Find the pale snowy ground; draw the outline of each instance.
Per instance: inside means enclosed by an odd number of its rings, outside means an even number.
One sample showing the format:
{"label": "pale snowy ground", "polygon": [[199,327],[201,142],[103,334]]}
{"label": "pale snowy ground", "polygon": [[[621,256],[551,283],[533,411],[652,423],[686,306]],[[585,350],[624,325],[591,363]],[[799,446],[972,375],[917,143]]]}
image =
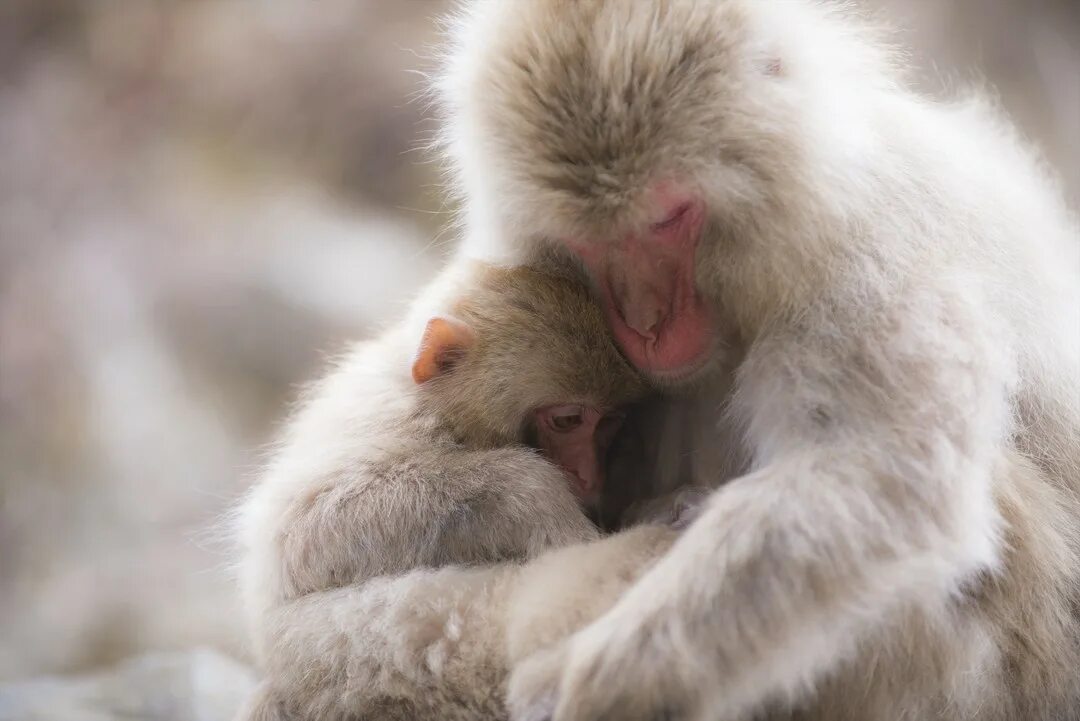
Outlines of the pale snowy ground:
{"label": "pale snowy ground", "polygon": [[[446,218],[437,189],[438,173],[415,149],[432,131],[421,104],[410,100],[423,84],[416,74],[441,1],[325,0],[317,4],[219,1],[132,3],[121,0],[7,0],[0,8],[0,680],[98,669],[142,652],[208,647],[245,657],[223,546],[214,538],[217,521],[242,490],[297,384],[316,375],[324,357],[388,319],[437,266],[448,242],[434,242]],[[882,0],[916,50],[927,88],[941,89],[984,76],[1000,87],[1004,103],[1060,170],[1075,195],[1080,184],[1080,11],[1070,2],[995,0]],[[0,719],[12,691],[0,685]]]}

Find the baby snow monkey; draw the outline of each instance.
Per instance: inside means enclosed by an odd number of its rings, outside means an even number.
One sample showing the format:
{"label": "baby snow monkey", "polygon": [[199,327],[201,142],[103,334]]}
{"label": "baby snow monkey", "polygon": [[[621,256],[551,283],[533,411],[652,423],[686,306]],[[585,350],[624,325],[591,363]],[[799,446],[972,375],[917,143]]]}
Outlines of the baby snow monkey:
{"label": "baby snow monkey", "polygon": [[[250,718],[502,718],[506,657],[552,641],[559,628],[582,624],[613,601],[619,590],[609,579],[597,586],[589,569],[627,564],[620,584],[667,547],[672,531],[642,528],[583,548],[565,562],[568,587],[560,593],[551,561],[536,565],[537,590],[519,563],[546,550],[599,538],[583,509],[603,488],[603,453],[618,423],[617,409],[644,396],[647,386],[619,354],[581,280],[559,267],[507,269],[470,263],[452,267],[416,305],[409,321],[360,346],[306,396],[270,464],[241,509],[242,584],[256,651],[267,680],[244,715]],[[562,618],[551,624],[531,613],[527,628],[506,631],[512,605],[543,606],[547,595],[562,599]],[[594,592],[588,603],[577,598],[583,587]]]}

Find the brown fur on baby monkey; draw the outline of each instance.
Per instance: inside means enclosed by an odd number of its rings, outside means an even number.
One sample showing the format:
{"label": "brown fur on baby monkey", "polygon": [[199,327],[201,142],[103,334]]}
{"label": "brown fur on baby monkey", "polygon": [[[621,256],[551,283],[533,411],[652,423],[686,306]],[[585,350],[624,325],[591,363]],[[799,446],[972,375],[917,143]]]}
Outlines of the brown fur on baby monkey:
{"label": "brown fur on baby monkey", "polygon": [[[645,383],[620,355],[583,283],[560,266],[510,269],[465,262],[452,266],[415,305],[408,320],[359,345],[308,392],[241,512],[243,542],[249,550],[244,589],[257,616],[269,604],[409,569],[526,558],[547,548],[595,538],[596,530],[581,511],[581,501],[592,502],[601,487],[601,463],[609,425],[604,415],[646,393]],[[566,474],[526,446],[532,439]]]}
{"label": "brown fur on baby monkey", "polygon": [[590,298],[585,284],[568,269],[549,262],[538,268],[504,268],[475,264],[475,283],[453,307],[451,316],[437,316],[428,321],[412,370],[413,379],[422,386],[418,413],[430,415],[463,444],[478,447],[496,447],[525,442],[539,449],[571,475],[573,492],[586,504],[594,504],[603,488],[604,454],[621,420],[621,407],[644,396],[647,388],[640,376],[618,352],[605,327],[602,312]]}
{"label": "brown fur on baby monkey", "polygon": [[[460,263],[448,269],[416,303],[406,321],[357,346],[306,395],[237,516],[242,546],[241,583],[258,661],[265,676],[264,687],[243,718],[408,719],[505,718],[500,689],[507,662],[507,599],[529,573],[520,563],[555,548],[595,540],[600,534],[580,506],[598,492],[608,413],[647,394],[647,386],[618,353],[581,279],[558,269],[510,269]],[[600,603],[589,569],[612,567],[607,553],[641,566],[665,531],[652,528],[597,548],[598,561],[587,561],[588,550],[575,555],[583,586]],[[545,631],[585,616],[576,602],[573,612],[537,623]],[[525,444],[531,439],[556,463],[551,463]],[[386,703],[408,706],[401,716],[387,711]],[[565,594],[577,598],[577,586],[570,585]],[[545,602],[554,590],[544,581]]]}

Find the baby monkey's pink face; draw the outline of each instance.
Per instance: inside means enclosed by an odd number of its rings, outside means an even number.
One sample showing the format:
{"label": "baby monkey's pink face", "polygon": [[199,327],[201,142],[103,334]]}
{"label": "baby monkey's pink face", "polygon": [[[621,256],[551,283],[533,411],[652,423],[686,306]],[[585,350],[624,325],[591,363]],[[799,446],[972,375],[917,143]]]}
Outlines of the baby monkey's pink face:
{"label": "baby monkey's pink face", "polygon": [[603,489],[604,477],[604,459],[607,450],[622,421],[622,415],[614,412],[606,414],[595,408],[576,404],[550,406],[535,411],[536,444],[550,459],[564,469],[570,477],[572,490],[587,505],[595,503]]}
{"label": "baby monkey's pink face", "polygon": [[[526,444],[536,449],[565,472],[567,485],[585,506],[596,505],[604,489],[604,460],[624,419],[618,404],[634,402],[646,389],[603,332],[602,321],[583,287],[579,291],[581,304],[593,311],[593,328],[580,338],[558,340],[565,329],[543,324],[550,317],[573,312],[573,306],[563,302],[561,286],[554,285],[525,299],[540,305],[538,310],[523,302],[505,304],[516,313],[503,326],[481,324],[481,332],[488,334],[481,344],[474,326],[453,316],[439,316],[429,319],[410,369],[415,383],[428,387],[435,413],[456,433],[460,441],[484,446]],[[593,363],[605,350],[611,355],[606,363]],[[530,362],[543,357],[558,359],[550,362]],[[532,309],[538,320],[520,311]],[[626,381],[614,381],[618,374],[626,374]],[[534,279],[534,290],[541,287]]]}

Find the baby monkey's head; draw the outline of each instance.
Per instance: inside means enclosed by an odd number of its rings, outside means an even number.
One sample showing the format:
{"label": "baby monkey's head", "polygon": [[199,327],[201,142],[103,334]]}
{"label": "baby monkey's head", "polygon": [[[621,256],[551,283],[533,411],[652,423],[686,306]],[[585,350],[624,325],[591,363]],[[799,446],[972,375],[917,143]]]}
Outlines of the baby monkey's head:
{"label": "baby monkey's head", "polygon": [[505,268],[476,264],[448,314],[429,319],[412,367],[424,412],[429,412],[463,444],[479,448],[526,444],[539,448],[571,475],[575,492],[585,501],[593,501],[603,485],[602,457],[620,422],[620,409],[647,393],[645,382],[621,356],[607,330],[602,313],[590,297],[582,277],[559,265],[531,268]]}

